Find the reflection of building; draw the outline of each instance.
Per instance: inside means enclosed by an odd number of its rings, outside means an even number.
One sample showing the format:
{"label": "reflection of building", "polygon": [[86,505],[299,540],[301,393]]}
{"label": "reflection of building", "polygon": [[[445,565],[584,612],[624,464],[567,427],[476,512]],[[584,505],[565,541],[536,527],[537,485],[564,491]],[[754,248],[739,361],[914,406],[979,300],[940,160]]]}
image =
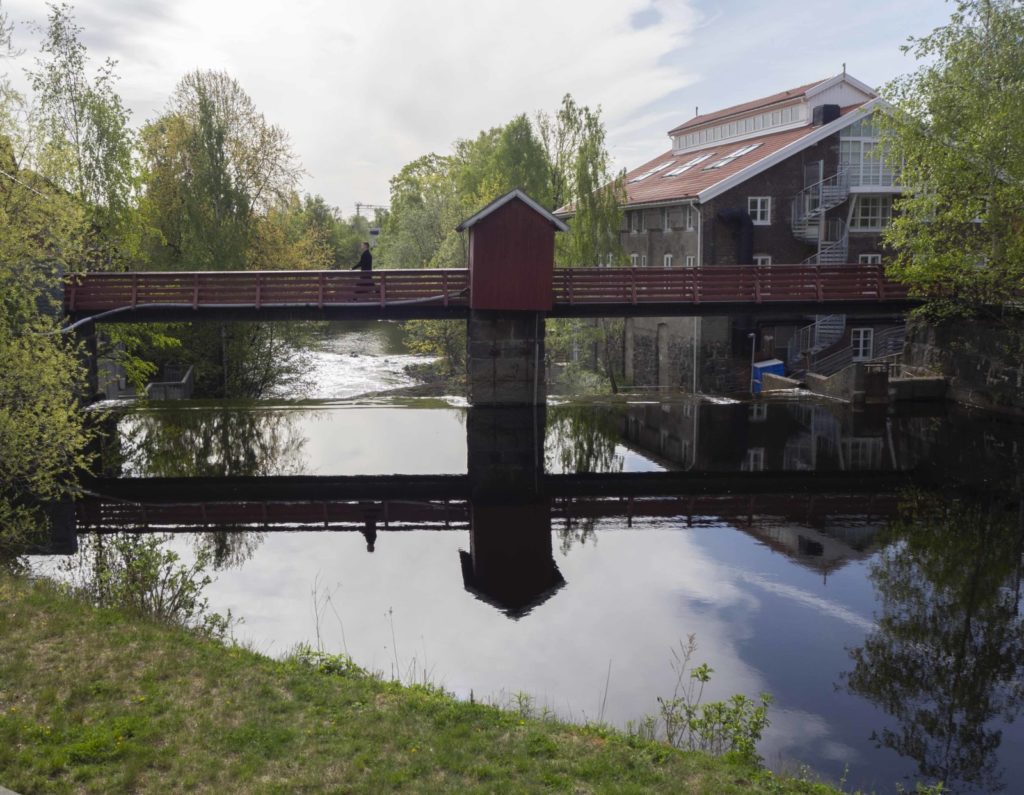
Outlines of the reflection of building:
{"label": "reflection of building", "polygon": [[738,528],[755,537],[767,546],[785,555],[801,565],[826,575],[835,571],[852,561],[866,559],[874,551],[873,542],[882,525],[878,520],[872,522],[836,519],[829,521],[820,528],[784,523],[760,522],[748,526],[737,524]]}
{"label": "reflection of building", "polygon": [[[845,73],[735,106],[696,116],[669,131],[670,149],[627,173],[621,243],[633,268],[693,268],[736,265],[881,263],[886,254],[879,235],[891,219],[893,198],[901,191],[893,171],[884,161],[877,126],[871,119],[882,103],[873,89]],[[638,384],[690,387],[696,380],[705,391],[743,391],[740,361],[751,354],[747,334],[755,331],[763,358],[778,357],[799,370],[805,363],[844,351],[845,359],[867,360],[888,352],[902,334],[902,324],[882,314],[853,321],[843,316],[815,317],[781,313],[758,318],[637,318],[627,321],[626,378]],[[695,347],[699,349],[700,379],[694,379]]]}
{"label": "reflection of building", "polygon": [[565,582],[553,558],[550,501],[544,500],[525,504],[474,504],[471,509],[470,552],[460,551],[464,586],[480,598],[494,605],[513,618],[522,617],[552,596]]}
{"label": "reflection of building", "polygon": [[[653,454],[669,465],[712,472],[803,471],[878,471],[899,468],[886,436],[884,416],[865,413],[857,414],[847,411],[845,406],[812,403],[709,401],[694,398],[670,403],[631,405],[624,419],[623,435],[646,454]],[[906,469],[915,462],[905,462]]]}
{"label": "reflection of building", "polygon": [[[894,469],[895,462],[885,434],[885,418],[853,413],[844,406],[797,402],[791,403],[759,401],[750,403],[689,399],[679,402],[630,406],[622,429],[627,439],[644,453],[655,455],[667,464],[705,472],[767,473],[774,472],[853,472],[876,473]],[[781,495],[769,514],[761,507],[753,507],[749,516],[732,516],[730,523],[803,565],[827,575],[850,561],[865,558],[881,523],[879,508],[867,498],[825,502],[819,498],[794,496],[788,502]]]}

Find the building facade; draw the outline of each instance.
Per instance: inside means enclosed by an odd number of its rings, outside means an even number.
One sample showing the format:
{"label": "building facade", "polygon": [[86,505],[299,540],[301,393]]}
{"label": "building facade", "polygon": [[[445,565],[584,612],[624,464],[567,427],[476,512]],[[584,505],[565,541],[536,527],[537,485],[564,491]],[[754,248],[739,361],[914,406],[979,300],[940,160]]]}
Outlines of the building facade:
{"label": "building facade", "polygon": [[[627,173],[620,244],[633,267],[691,268],[737,265],[883,263],[887,255],[880,236],[891,217],[893,198],[901,192],[897,177],[884,161],[875,116],[885,106],[871,88],[846,73],[694,118],[669,131],[670,149]],[[780,315],[766,318],[636,318],[627,322],[625,359],[627,379],[637,384],[741,392],[751,357],[783,359],[791,371],[875,358],[896,347],[902,319],[880,315],[857,318]]]}

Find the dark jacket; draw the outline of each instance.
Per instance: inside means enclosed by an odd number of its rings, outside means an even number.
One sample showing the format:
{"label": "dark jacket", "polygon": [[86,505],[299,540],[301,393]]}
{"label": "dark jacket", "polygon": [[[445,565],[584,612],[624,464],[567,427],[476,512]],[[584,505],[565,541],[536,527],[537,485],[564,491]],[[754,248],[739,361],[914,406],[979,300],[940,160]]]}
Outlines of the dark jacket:
{"label": "dark jacket", "polygon": [[357,264],[350,269],[354,270],[368,271],[372,270],[372,256],[369,250],[363,251]]}

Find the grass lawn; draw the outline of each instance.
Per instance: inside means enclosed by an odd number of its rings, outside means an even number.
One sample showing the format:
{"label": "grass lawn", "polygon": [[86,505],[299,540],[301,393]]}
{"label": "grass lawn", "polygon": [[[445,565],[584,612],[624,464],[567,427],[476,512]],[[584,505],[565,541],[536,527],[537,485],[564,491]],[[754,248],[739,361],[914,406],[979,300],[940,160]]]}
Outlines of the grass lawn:
{"label": "grass lawn", "polygon": [[458,701],[438,691],[383,682],[350,667],[328,674],[297,661],[279,661],[118,611],[94,608],[60,592],[54,584],[0,574],[0,784],[21,793],[212,792],[538,792],[835,792],[821,785],[779,778],[740,762],[688,753],[605,729],[523,718],[516,713]]}

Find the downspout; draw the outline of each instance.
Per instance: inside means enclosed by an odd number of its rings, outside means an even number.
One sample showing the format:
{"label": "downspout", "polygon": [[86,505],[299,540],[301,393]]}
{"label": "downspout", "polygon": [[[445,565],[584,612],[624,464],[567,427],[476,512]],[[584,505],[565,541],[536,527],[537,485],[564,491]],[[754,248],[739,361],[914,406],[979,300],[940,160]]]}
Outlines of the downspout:
{"label": "downspout", "polygon": [[[692,384],[692,392],[695,396],[698,391],[698,372],[701,329],[698,316],[693,314],[693,347]],[[703,265],[702,234],[703,220],[702,209],[698,203],[693,203],[693,207],[697,210],[697,247],[696,268],[700,269]],[[694,457],[697,451],[694,450]]]}

